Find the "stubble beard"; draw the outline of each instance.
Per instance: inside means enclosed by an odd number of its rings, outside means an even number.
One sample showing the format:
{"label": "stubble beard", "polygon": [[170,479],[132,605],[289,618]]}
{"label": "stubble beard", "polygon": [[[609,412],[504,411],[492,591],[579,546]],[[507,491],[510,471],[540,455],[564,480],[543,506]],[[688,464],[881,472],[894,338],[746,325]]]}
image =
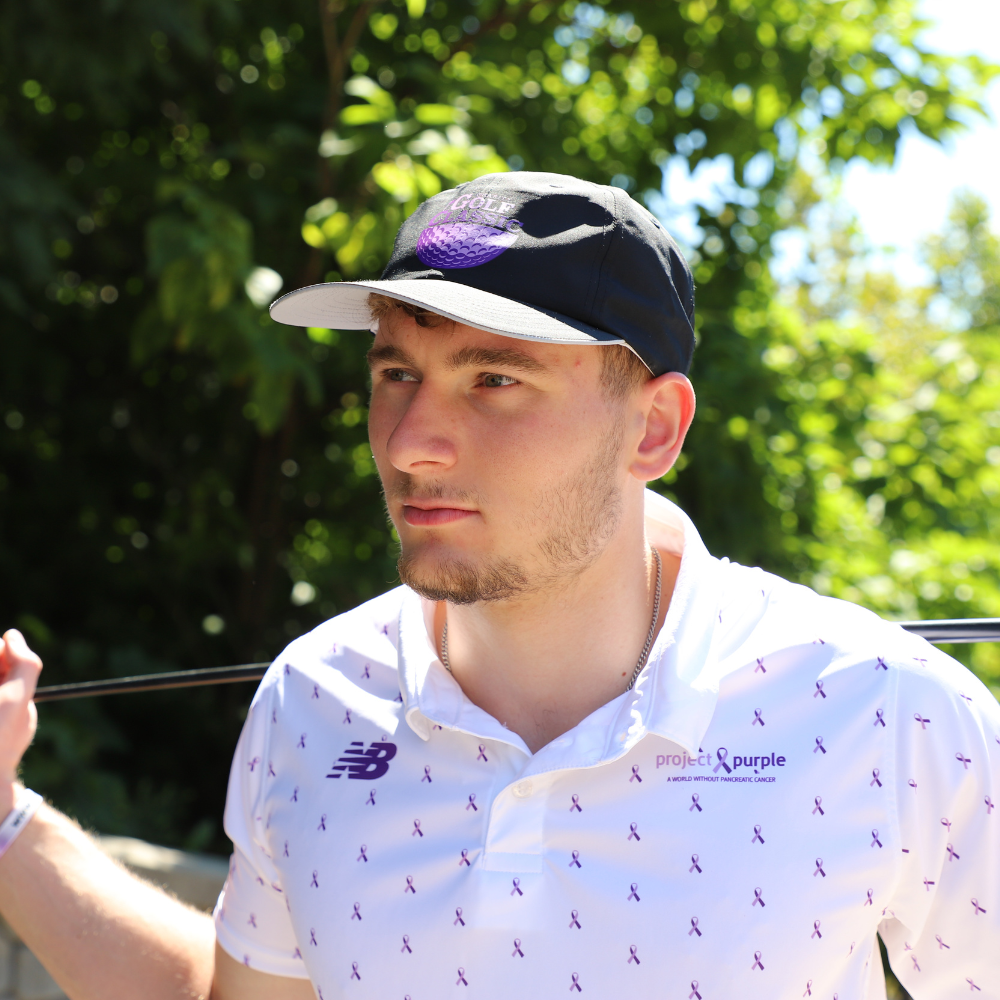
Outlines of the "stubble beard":
{"label": "stubble beard", "polygon": [[[617,532],[622,518],[622,492],[618,480],[618,468],[623,442],[623,430],[620,419],[614,423],[586,464],[557,483],[542,488],[523,508],[526,513],[517,519],[516,530],[536,531],[539,516],[545,515],[549,526],[538,544],[534,570],[530,571],[513,559],[485,552],[480,558],[453,558],[428,565],[418,552],[403,550],[397,564],[401,582],[426,599],[460,605],[520,599],[559,586],[580,574],[600,556]],[[423,500],[441,497],[476,504],[476,494],[448,492],[442,483],[419,491]],[[406,474],[385,491],[387,499],[406,499],[417,494],[412,477]]]}

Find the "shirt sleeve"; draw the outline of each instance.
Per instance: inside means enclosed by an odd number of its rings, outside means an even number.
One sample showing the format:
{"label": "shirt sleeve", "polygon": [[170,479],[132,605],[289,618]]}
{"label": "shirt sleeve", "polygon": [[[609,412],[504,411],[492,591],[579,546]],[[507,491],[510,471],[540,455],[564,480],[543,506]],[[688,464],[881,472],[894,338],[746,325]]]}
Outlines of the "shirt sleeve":
{"label": "shirt sleeve", "polygon": [[217,941],[227,953],[250,968],[274,975],[303,979],[308,978],[294,931],[279,874],[268,852],[262,817],[262,780],[268,758],[269,723],[275,683],[265,678],[252,705],[235,751],[229,780],[223,827],[234,846],[228,876],[214,912]]}
{"label": "shirt sleeve", "polygon": [[1000,768],[1000,707],[991,692],[960,664],[929,646],[899,670],[896,697],[896,753],[894,778],[902,855],[898,879],[880,929],[893,971],[915,1000],[944,1000],[961,994],[1000,1000],[1000,810],[996,809]]}

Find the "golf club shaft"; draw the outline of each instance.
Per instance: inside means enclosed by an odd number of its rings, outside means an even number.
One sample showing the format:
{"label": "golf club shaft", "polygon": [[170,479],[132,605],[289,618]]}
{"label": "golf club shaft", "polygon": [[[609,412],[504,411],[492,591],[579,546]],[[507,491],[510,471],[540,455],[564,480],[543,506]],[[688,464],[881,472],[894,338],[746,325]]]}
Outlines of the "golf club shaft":
{"label": "golf club shaft", "polygon": [[[233,666],[160,673],[131,677],[47,686],[36,689],[34,699],[36,703],[91,696],[192,687],[261,680],[269,663],[254,663]],[[901,622],[903,628],[934,643],[1000,642],[1000,618]]]}

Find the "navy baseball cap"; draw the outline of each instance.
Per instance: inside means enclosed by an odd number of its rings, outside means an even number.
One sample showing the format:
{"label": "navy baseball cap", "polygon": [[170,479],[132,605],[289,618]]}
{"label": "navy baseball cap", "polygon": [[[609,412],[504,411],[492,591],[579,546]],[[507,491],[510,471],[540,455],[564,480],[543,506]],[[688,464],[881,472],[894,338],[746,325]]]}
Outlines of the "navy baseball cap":
{"label": "navy baseball cap", "polygon": [[654,374],[688,371],[694,347],[694,289],[691,271],[676,244],[654,216],[622,190],[560,174],[520,171],[485,175],[427,199],[404,222],[397,235],[391,259],[379,280],[322,283],[291,291],[272,304],[270,312],[274,320],[291,325],[340,329],[372,329],[367,294],[378,292],[485,331],[516,338],[566,344],[626,344]]}

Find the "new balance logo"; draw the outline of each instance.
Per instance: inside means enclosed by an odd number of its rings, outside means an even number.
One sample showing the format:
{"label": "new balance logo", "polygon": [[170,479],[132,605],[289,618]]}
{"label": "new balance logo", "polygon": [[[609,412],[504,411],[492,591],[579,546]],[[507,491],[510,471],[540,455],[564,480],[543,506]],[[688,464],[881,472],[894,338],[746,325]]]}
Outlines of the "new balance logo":
{"label": "new balance logo", "polygon": [[389,762],[396,756],[397,746],[387,742],[372,742],[366,751],[363,742],[354,741],[345,751],[332,768],[332,772],[325,777],[339,779],[346,770],[349,779],[362,780],[372,780],[382,777],[389,770]]}

